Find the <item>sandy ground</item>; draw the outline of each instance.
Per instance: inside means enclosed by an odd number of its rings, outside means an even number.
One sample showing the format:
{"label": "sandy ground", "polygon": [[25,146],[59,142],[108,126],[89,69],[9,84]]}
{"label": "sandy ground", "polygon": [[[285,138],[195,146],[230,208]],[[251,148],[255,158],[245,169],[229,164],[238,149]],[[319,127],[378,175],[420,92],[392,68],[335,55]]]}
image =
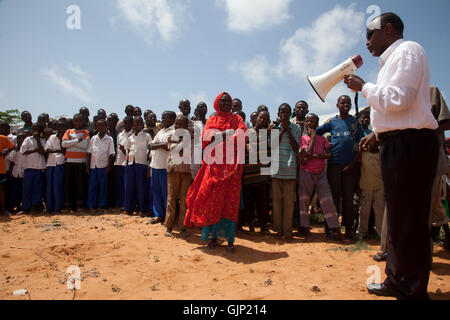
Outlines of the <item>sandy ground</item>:
{"label": "sandy ground", "polygon": [[[385,277],[384,272],[385,263],[377,263],[371,257],[379,251],[378,241],[372,241],[366,245],[345,245],[327,242],[322,228],[312,228],[313,236],[309,242],[297,236],[289,243],[273,237],[245,232],[236,238],[237,251],[229,254],[225,249],[226,242],[214,250],[205,248],[205,244],[199,239],[199,230],[191,230],[191,235],[187,240],[177,236],[170,238],[164,237],[165,227],[160,224],[153,225],[145,218],[108,213],[99,215],[84,214],[70,215],[60,215],[14,216],[8,219],[0,217],[0,299],[12,300],[33,299],[152,299],[157,300],[174,299],[233,300],[237,299],[252,300],[266,299],[285,300],[318,299],[389,299],[369,295],[366,290],[367,278],[379,270],[382,281]],[[435,245],[429,284],[429,292],[432,299],[450,299],[450,253]],[[74,291],[67,289],[66,278],[76,273],[64,274],[71,265],[79,266],[81,274],[81,289]],[[13,290],[27,289],[30,295],[20,296],[13,295]]]}

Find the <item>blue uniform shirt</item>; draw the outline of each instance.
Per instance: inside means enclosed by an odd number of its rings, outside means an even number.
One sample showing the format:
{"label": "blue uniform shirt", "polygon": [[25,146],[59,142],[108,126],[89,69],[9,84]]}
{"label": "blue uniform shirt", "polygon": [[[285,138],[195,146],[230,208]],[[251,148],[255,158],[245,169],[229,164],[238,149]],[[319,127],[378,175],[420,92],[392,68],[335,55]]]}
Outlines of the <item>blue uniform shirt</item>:
{"label": "blue uniform shirt", "polygon": [[[357,123],[356,119],[351,116],[345,119],[340,119],[338,115],[328,120],[316,130],[318,135],[322,135],[327,132],[331,132],[331,148],[332,156],[329,163],[332,163],[346,165],[352,161],[355,155],[354,144],[359,142],[363,136],[363,131],[361,125]],[[357,137],[355,140],[355,132]]]}

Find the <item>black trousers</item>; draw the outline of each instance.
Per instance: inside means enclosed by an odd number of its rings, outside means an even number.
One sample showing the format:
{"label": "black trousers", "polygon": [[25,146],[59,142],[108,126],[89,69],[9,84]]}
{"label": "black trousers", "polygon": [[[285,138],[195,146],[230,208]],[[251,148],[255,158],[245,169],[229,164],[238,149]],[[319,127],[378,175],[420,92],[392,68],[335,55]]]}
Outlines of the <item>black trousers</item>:
{"label": "black trousers", "polygon": [[74,210],[84,207],[86,204],[87,198],[88,180],[86,170],[86,163],[70,163],[66,162],[64,166],[64,204],[65,208],[70,208]]}
{"label": "black trousers", "polygon": [[264,184],[248,185],[243,185],[243,196],[244,208],[241,212],[240,219],[240,224],[243,225],[254,222],[255,218],[257,218],[259,227],[263,228],[267,228],[268,219],[269,215],[270,187],[270,183],[262,183]]}
{"label": "black trousers", "polygon": [[355,223],[357,219],[357,215],[353,204],[354,194],[356,193],[360,175],[359,171],[360,169],[355,167],[348,173],[343,173],[342,171],[345,167],[345,165],[329,163],[327,169],[327,176],[331,191],[333,200],[337,210],[342,216],[342,225],[346,227],[346,229],[355,229]]}
{"label": "black trousers", "polygon": [[437,135],[434,130],[414,130],[408,129],[383,141],[380,153],[382,174],[385,190],[387,214],[388,238],[388,243],[386,271],[387,277],[385,283],[395,287],[400,293],[402,298],[411,299],[428,299],[427,289],[432,258],[432,242],[429,223],[431,202],[431,191],[437,168],[439,143]]}

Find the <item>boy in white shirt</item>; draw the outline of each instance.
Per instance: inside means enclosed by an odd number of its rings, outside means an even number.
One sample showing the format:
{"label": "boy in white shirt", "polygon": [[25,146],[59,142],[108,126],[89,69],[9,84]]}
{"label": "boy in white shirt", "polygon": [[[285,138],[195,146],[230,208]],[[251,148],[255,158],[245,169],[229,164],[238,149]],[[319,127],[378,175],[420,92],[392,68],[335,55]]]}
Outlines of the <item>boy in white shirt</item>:
{"label": "boy in white shirt", "polygon": [[9,196],[8,203],[12,212],[17,212],[21,211],[23,180],[24,169],[23,168],[23,156],[20,152],[20,149],[24,141],[27,137],[26,131],[22,131],[17,134],[16,140],[17,146],[6,157],[10,164],[9,171],[9,176],[10,182],[9,189]]}
{"label": "boy in white shirt", "polygon": [[165,111],[162,115],[161,128],[153,140],[151,147],[151,157],[152,157],[150,166],[151,168],[151,186],[153,197],[153,210],[155,217],[151,222],[153,224],[160,222],[164,222],[166,213],[167,201],[168,194],[167,191],[167,162],[169,154],[168,139],[173,134],[173,127],[176,117],[176,113],[172,111]]}
{"label": "boy in white shirt", "polygon": [[44,147],[46,143],[45,139],[40,138],[43,131],[42,125],[38,124],[32,124],[32,136],[25,139],[20,149],[20,151],[24,157],[23,162],[24,174],[23,181],[22,212],[18,213],[29,213],[33,206],[35,210],[34,211],[42,209],[42,202],[44,181],[45,159],[45,151]]}
{"label": "boy in white shirt", "polygon": [[117,135],[117,142],[116,159],[114,164],[115,168],[115,191],[114,189],[115,197],[115,203],[116,207],[120,208],[124,208],[124,198],[125,170],[127,163],[127,151],[125,147],[126,142],[129,136],[133,134],[132,128],[132,124],[133,118],[130,116],[126,116],[122,121],[124,130]]}
{"label": "boy in white shirt", "polygon": [[64,165],[65,159],[64,150],[62,147],[62,138],[65,132],[65,123],[61,120],[57,122],[56,127],[57,133],[50,136],[46,143],[45,149],[48,155],[47,163],[46,176],[46,209],[47,213],[55,212],[59,213],[62,211],[64,203]]}
{"label": "boy in white shirt", "polygon": [[140,117],[133,117],[133,134],[128,137],[125,147],[128,153],[128,157],[125,175],[125,212],[122,213],[132,215],[136,205],[136,197],[142,215],[147,215],[151,212],[150,194],[149,190],[150,182],[150,178],[148,162],[148,149],[152,141],[151,136],[143,131],[144,127],[144,120]]}
{"label": "boy in white shirt", "polygon": [[87,151],[86,171],[89,176],[88,195],[87,206],[91,212],[96,212],[95,207],[102,208],[107,207],[108,191],[108,175],[115,156],[114,143],[113,138],[106,134],[107,126],[106,120],[101,119],[96,122],[97,134],[91,138]]}

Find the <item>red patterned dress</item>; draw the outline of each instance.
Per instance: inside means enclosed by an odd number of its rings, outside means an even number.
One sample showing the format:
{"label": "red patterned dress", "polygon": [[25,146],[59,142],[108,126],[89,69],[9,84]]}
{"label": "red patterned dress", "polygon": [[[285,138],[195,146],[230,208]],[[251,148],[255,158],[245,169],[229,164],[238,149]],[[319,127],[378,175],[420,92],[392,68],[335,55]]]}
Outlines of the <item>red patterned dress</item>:
{"label": "red patterned dress", "polygon": [[[189,227],[202,227],[202,240],[221,237],[228,239],[228,241],[233,242],[238,217],[241,186],[241,180],[243,168],[241,155],[238,151],[238,142],[244,140],[245,147],[245,133],[247,129],[241,117],[230,112],[220,112],[219,103],[224,92],[217,96],[214,103],[216,113],[209,118],[202,133],[202,144],[205,154],[202,165],[196,177],[187,194],[187,209],[185,221],[185,225]],[[218,145],[209,153],[207,146],[211,143],[209,138],[214,130],[219,131],[234,130],[234,134]],[[229,144],[234,144],[234,158],[232,163],[226,163],[226,149]],[[222,164],[211,161],[209,157],[222,158]],[[223,150],[223,155],[217,155],[215,150]]]}

